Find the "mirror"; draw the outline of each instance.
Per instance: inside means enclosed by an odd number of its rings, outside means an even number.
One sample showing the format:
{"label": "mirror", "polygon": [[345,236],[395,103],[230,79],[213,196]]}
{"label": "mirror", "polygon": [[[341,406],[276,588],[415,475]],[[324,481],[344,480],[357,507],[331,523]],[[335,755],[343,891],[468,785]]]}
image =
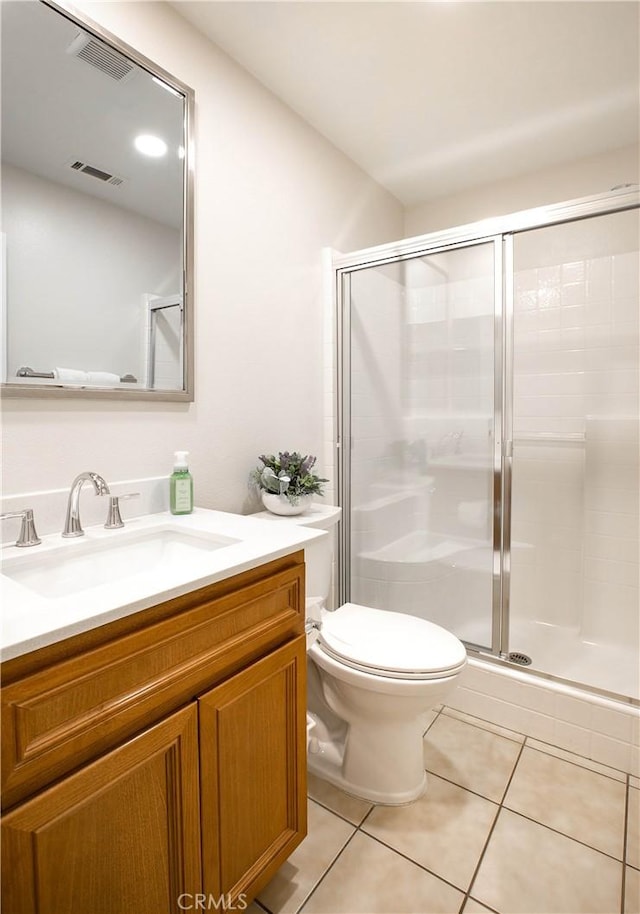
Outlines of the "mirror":
{"label": "mirror", "polygon": [[193,121],[193,91],[94,24],[80,20],[58,4],[38,0],[2,0],[2,24],[2,364],[3,395],[173,400],[193,400],[192,330],[193,188],[190,133]]}

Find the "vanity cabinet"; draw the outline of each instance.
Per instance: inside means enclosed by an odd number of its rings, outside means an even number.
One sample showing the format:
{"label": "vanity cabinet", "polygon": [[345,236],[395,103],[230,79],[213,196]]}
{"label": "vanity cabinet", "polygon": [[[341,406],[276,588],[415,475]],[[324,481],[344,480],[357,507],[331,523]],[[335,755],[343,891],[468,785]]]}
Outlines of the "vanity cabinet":
{"label": "vanity cabinet", "polygon": [[233,905],[242,894],[252,898],[306,835],[306,696],[303,688],[306,671],[306,639],[303,635],[199,698],[203,867],[203,882],[206,892],[218,897],[223,893]]}
{"label": "vanity cabinet", "polygon": [[3,668],[2,793],[2,904],[6,912],[48,914],[155,914],[202,909],[204,895],[210,910],[243,909],[306,835],[306,722],[303,552],[299,552],[6,663]]}
{"label": "vanity cabinet", "polygon": [[178,712],[7,814],[2,821],[2,853],[3,909],[18,914],[25,912],[112,914],[122,911],[159,912],[174,911],[171,901],[201,885],[198,774],[197,713],[194,706]]}

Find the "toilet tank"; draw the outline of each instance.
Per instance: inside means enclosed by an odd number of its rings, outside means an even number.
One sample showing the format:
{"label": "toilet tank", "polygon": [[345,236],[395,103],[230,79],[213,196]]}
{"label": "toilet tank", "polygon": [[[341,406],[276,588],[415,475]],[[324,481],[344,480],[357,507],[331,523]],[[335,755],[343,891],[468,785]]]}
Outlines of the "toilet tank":
{"label": "toilet tank", "polygon": [[266,511],[253,516],[269,518],[270,522],[310,527],[327,531],[328,535],[305,545],[306,587],[306,599],[321,600],[325,606],[330,595],[336,542],[336,527],[341,515],[341,507],[317,503],[313,503],[303,514],[291,516],[279,516]]}

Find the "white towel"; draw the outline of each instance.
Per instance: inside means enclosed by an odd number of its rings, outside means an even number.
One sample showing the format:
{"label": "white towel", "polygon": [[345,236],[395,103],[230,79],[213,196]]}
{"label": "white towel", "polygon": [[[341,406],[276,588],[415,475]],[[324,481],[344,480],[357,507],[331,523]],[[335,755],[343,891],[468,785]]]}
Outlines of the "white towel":
{"label": "white towel", "polygon": [[114,373],[103,371],[89,371],[85,373],[87,377],[86,383],[97,386],[112,387],[120,384],[120,376]]}
{"label": "white towel", "polygon": [[83,384],[87,383],[87,371],[74,369],[56,367],[53,372],[55,379],[67,383]]}

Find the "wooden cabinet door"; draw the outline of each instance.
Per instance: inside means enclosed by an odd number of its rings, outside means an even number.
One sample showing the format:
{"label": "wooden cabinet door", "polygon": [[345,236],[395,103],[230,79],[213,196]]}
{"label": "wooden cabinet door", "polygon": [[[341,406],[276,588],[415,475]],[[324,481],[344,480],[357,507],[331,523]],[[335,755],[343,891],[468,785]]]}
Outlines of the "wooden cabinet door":
{"label": "wooden cabinet door", "polygon": [[249,900],[263,887],[306,835],[306,640],[302,635],[210,691],[199,699],[202,834],[204,893],[215,898],[224,895],[227,907]]}
{"label": "wooden cabinet door", "polygon": [[197,727],[197,710],[195,702],[8,813],[2,820],[2,855],[3,869],[2,910],[14,914],[169,914],[182,910],[179,900],[181,894],[201,892]]}

